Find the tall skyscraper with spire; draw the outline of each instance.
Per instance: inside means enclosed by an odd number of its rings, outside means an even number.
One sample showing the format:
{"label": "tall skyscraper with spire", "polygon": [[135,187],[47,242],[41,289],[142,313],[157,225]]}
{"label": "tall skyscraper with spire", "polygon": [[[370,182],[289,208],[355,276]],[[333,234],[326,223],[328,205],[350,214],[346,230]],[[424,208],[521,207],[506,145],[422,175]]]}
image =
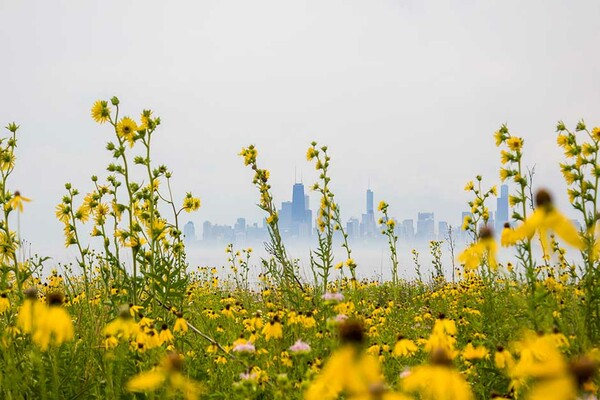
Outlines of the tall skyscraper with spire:
{"label": "tall skyscraper with spire", "polygon": [[366,213],[362,215],[360,227],[360,232],[361,236],[373,236],[377,234],[377,227],[375,222],[374,209],[374,196],[373,191],[369,188],[366,192]]}
{"label": "tall skyscraper with spire", "polygon": [[292,202],[282,202],[282,208],[280,212],[280,227],[285,235],[293,237],[309,237],[312,232],[312,213],[308,206],[308,196],[305,195],[303,183],[296,183],[293,185],[292,196]]}

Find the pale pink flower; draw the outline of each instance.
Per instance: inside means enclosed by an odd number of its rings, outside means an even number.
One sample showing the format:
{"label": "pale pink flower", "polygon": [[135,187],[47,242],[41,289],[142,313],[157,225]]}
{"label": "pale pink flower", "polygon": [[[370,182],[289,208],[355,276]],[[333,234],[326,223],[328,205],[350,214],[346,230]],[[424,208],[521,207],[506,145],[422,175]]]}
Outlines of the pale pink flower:
{"label": "pale pink flower", "polygon": [[232,351],[237,352],[245,352],[252,353],[256,350],[254,345],[250,342],[247,342],[242,344],[238,344],[233,347]]}
{"label": "pale pink flower", "polygon": [[304,342],[300,339],[298,339],[289,349],[291,352],[296,353],[309,352],[311,349],[310,345]]}
{"label": "pale pink flower", "polygon": [[336,302],[340,302],[344,300],[344,296],[342,293],[334,292],[326,292],[322,297],[323,300],[328,301]]}
{"label": "pale pink flower", "polygon": [[334,319],[335,322],[340,323],[344,321],[348,318],[348,316],[344,314],[339,314],[335,316]]}

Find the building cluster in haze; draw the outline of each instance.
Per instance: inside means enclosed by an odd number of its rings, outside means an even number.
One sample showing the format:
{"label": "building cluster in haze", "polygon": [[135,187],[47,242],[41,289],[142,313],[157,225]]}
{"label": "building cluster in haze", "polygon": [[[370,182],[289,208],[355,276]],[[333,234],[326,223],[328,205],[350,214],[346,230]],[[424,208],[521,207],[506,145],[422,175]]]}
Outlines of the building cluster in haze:
{"label": "building cluster in haze", "polygon": [[[187,245],[219,245],[231,243],[239,245],[253,245],[269,241],[266,220],[256,223],[248,224],[245,218],[239,217],[233,226],[213,224],[208,220],[203,223],[201,233],[197,232],[195,225],[191,220],[184,227],[184,235]],[[281,207],[278,211],[280,232],[283,238],[287,240],[304,241],[311,241],[317,236],[314,213],[310,208],[309,198],[302,183],[294,183],[292,191],[292,200],[281,202]],[[426,243],[432,240],[446,240],[451,230],[454,239],[459,242],[468,240],[467,234],[461,230],[461,225],[451,226],[445,221],[436,221],[434,212],[419,212],[416,219],[395,220],[395,232],[399,241],[409,243]],[[358,217],[351,217],[344,226],[350,242],[367,244],[376,243],[387,240],[382,233],[382,227],[378,224],[380,217],[375,215],[374,200],[374,192],[367,188],[365,213]],[[502,185],[496,201],[496,211],[491,213],[488,225],[495,228],[496,233],[501,232],[504,224],[510,221],[508,195],[508,185]],[[461,218],[461,224],[464,219],[471,212],[463,212]]]}

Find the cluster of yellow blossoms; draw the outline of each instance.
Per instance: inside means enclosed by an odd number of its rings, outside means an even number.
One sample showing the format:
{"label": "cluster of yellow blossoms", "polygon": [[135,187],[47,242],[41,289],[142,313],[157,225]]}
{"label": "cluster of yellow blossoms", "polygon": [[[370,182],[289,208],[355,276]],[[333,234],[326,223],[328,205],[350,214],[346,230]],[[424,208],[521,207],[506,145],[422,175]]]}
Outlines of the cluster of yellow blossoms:
{"label": "cluster of yellow blossoms", "polygon": [[31,334],[32,341],[44,352],[51,346],[58,346],[65,342],[73,340],[74,335],[74,330],[71,318],[67,312],[62,306],[64,301],[64,296],[60,293],[51,293],[46,296],[46,303],[40,302],[37,297],[37,290],[33,289],[26,290],[26,297],[18,312],[17,323],[17,327],[25,334]]}

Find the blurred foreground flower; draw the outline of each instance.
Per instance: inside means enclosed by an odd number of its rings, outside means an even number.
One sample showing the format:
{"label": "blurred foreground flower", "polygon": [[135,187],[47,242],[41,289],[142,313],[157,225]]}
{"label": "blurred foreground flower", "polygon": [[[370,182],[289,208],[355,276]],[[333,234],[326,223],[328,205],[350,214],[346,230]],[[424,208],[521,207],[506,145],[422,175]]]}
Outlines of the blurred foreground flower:
{"label": "blurred foreground flower", "polygon": [[58,346],[65,342],[72,340],[74,336],[74,330],[72,320],[68,313],[62,306],[65,297],[60,293],[52,293],[47,295],[47,305],[40,303],[37,298],[37,291],[34,289],[29,289],[25,292],[26,297],[18,312],[17,325],[24,333],[31,333],[33,342],[44,352],[52,345]]}
{"label": "blurred foreground flower", "polygon": [[486,259],[489,266],[493,271],[497,269],[496,255],[497,249],[497,245],[494,239],[492,230],[487,227],[482,227],[479,233],[479,240],[463,251],[458,257],[459,262],[464,265],[465,270],[469,271],[477,269]]}
{"label": "blurred foreground flower", "polygon": [[173,352],[169,352],[159,365],[150,371],[142,372],[130,379],[125,388],[131,392],[153,392],[163,386],[167,387],[167,397],[175,396],[176,392],[181,392],[186,400],[198,399],[202,391],[201,385],[195,381],[187,377],[182,374],[183,362],[182,356]]}
{"label": "blurred foreground flower", "polygon": [[318,400],[337,399],[343,391],[346,399],[383,400],[403,400],[407,398],[403,395],[389,391],[386,387],[384,378],[377,358],[365,353],[363,348],[364,332],[362,324],[355,320],[347,320],[340,325],[340,339],[343,345],[330,357],[320,375],[315,378],[304,395],[305,400]]}
{"label": "blurred foreground flower", "polygon": [[579,233],[572,223],[561,213],[556,208],[553,203],[552,198],[549,192],[542,189],[537,192],[535,198],[536,208],[532,215],[524,221],[522,225],[513,230],[507,226],[503,231],[501,240],[502,246],[508,246],[513,245],[522,240],[532,238],[536,232],[539,234],[540,240],[545,255],[550,251],[549,234],[550,230],[554,232],[569,245],[581,249],[585,246]]}

